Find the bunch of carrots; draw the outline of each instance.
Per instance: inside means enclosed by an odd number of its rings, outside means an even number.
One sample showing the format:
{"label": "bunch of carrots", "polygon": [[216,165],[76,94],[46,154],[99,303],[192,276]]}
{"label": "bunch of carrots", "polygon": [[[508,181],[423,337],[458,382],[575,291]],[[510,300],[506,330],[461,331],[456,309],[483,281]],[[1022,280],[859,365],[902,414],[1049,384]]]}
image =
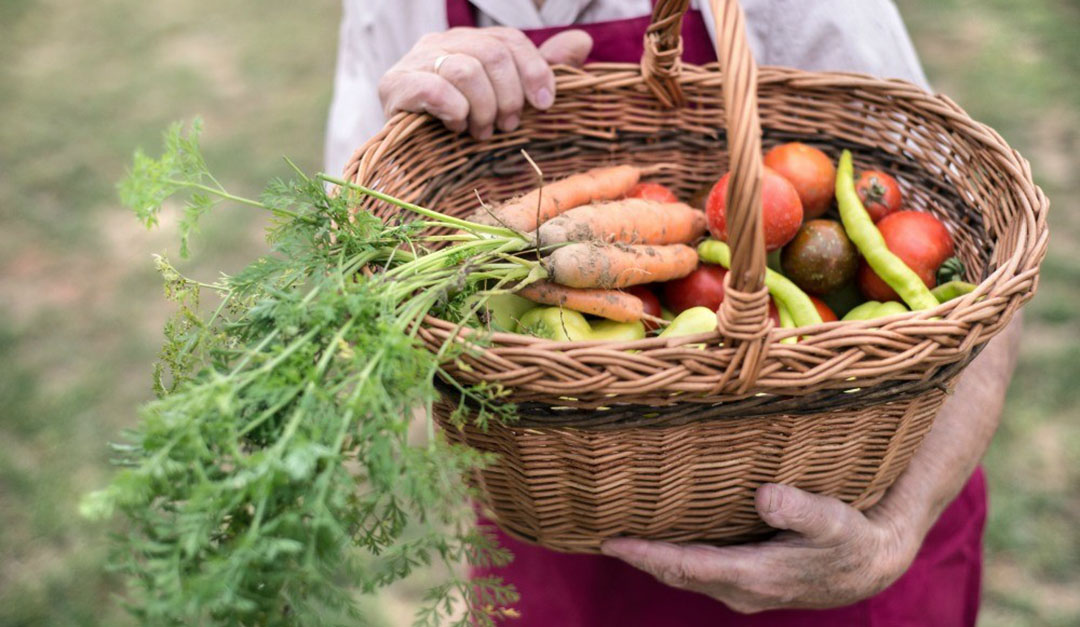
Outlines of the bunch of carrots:
{"label": "bunch of carrots", "polygon": [[476,222],[506,227],[525,234],[541,252],[548,278],[530,283],[518,291],[519,295],[538,304],[560,307],[620,322],[629,322],[656,317],[659,312],[648,313],[641,298],[622,290],[632,286],[681,278],[693,272],[698,264],[698,253],[690,245],[702,237],[707,230],[705,213],[673,199],[669,202],[633,196],[641,178],[642,170],[628,164],[594,169],[546,185],[492,210],[476,214],[473,218]]}

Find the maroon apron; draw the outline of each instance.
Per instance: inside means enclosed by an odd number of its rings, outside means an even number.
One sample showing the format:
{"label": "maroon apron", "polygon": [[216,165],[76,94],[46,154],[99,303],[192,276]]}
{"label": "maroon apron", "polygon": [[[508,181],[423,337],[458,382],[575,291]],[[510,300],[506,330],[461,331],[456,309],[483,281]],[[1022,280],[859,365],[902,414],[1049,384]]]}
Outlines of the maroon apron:
{"label": "maroon apron", "polygon": [[[974,626],[980,598],[982,558],[982,536],[986,513],[986,489],[984,472],[979,468],[931,529],[910,569],[886,590],[871,598],[848,606],[825,610],[782,610],[743,615],[704,595],[668,587],[644,572],[607,556],[561,554],[510,538],[486,519],[480,524],[492,526],[501,544],[514,553],[513,563],[502,569],[476,569],[475,575],[498,575],[515,585],[523,598],[515,606],[521,617],[506,624],[516,627],[676,627],[719,626],[742,627],[945,627]],[[586,62],[638,62],[643,54],[643,35],[651,19],[648,15],[635,18],[522,31],[537,45],[567,28],[584,29],[595,42]],[[701,64],[716,60],[715,50],[699,11],[689,10],[683,20],[684,61]],[[447,0],[449,27],[476,26],[475,8],[466,0]]]}

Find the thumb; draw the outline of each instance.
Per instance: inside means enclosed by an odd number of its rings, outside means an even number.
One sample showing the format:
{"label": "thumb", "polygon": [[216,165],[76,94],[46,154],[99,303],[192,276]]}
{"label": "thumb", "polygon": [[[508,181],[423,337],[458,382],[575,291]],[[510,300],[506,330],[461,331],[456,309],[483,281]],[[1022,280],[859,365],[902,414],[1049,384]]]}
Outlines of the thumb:
{"label": "thumb", "polygon": [[593,41],[590,35],[583,30],[573,29],[561,32],[551,37],[542,43],[538,49],[540,53],[550,65],[562,64],[581,67],[592,48]]}
{"label": "thumb", "polygon": [[758,488],[755,499],[758,512],[761,517],[769,526],[779,529],[790,530],[810,538],[824,542],[834,541],[847,536],[852,526],[858,523],[858,517],[862,516],[853,508],[836,498],[816,495],[791,486],[779,484],[765,484]]}

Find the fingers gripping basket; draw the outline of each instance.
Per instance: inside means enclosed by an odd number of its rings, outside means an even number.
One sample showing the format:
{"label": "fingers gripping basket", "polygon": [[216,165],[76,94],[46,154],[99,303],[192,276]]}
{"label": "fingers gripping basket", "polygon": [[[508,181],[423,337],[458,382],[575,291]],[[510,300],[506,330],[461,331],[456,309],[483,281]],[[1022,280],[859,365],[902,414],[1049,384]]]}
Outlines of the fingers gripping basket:
{"label": "fingers gripping basket", "polygon": [[[641,65],[605,64],[557,71],[558,98],[551,110],[526,112],[519,129],[480,143],[450,132],[429,116],[401,113],[352,157],[345,178],[457,216],[473,211],[479,196],[494,202],[534,188],[538,180],[519,152],[525,147],[549,180],[607,163],[674,164],[655,177],[686,198],[730,169],[729,224],[733,258],[717,333],[705,336],[616,343],[568,343],[500,333],[447,370],[462,383],[501,383],[517,405],[519,420],[512,425],[457,429],[446,422],[460,400],[448,387],[435,412],[451,438],[500,455],[498,463],[477,474],[485,506],[502,528],[520,538],[563,551],[594,552],[606,537],[633,536],[676,541],[737,542],[769,532],[754,511],[754,490],[764,482],[780,482],[841,499],[861,509],[873,505],[908,464],[961,369],[1032,295],[1047,242],[1047,200],[1032,182],[1028,164],[993,131],[971,119],[946,97],[931,95],[906,82],[856,75],[755,67],[745,39],[743,18],[736,0],[714,1],[721,67],[681,65],[679,31],[687,0],[660,1],[656,6]],[[879,321],[831,323],[800,329],[798,344],[779,343],[794,332],[773,328],[766,315],[765,254],[758,214],[762,147],[794,139],[818,146],[835,158],[844,147],[856,153],[856,167],[881,167],[897,174],[911,207],[934,213],[948,224],[977,291],[936,308]],[[419,336],[433,348],[453,335],[455,326],[429,317]],[[388,218],[396,210],[388,205],[366,200],[366,208]]]}

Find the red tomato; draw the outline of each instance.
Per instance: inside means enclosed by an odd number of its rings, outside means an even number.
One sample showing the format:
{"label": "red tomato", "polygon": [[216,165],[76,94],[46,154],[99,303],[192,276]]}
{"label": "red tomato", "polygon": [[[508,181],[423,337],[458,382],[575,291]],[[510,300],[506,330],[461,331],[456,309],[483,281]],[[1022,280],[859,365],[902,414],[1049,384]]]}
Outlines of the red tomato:
{"label": "red tomato", "polygon": [[665,203],[673,203],[678,202],[678,198],[670,189],[663,185],[651,182],[642,182],[634,186],[627,194],[627,198],[640,198]]}
{"label": "red tomato", "polygon": [[698,306],[708,307],[714,311],[718,310],[724,297],[724,279],[728,271],[721,266],[708,264],[699,264],[698,268],[693,272],[685,277],[668,282],[663,284],[663,300],[671,311],[677,315],[687,309]]}
{"label": "red tomato", "polygon": [[802,205],[804,219],[818,218],[827,212],[835,193],[835,180],[836,170],[831,159],[819,149],[797,142],[792,142],[776,146],[766,153],[763,160],[765,166],[771,168],[790,182],[796,190]]}
{"label": "red tomato", "polygon": [[899,211],[902,205],[902,196],[898,182],[892,177],[884,172],[873,170],[863,171],[856,184],[856,190],[864,206],[875,223],[892,213]]}
{"label": "red tomato", "polygon": [[[661,305],[659,300],[652,290],[643,285],[636,285],[626,288],[624,291],[639,298],[642,301],[644,313],[657,318],[661,318]],[[655,329],[659,327],[658,323],[643,319],[642,322],[647,332]]]}
{"label": "red tomato", "polygon": [[[762,224],[764,232],[766,251],[778,250],[794,237],[802,222],[803,210],[798,193],[793,185],[770,168],[765,166],[763,176],[762,199]],[[711,234],[718,239],[727,241],[726,208],[726,200],[727,184],[730,173],[723,176],[713,187],[708,197],[706,213]]]}
{"label": "red tomato", "polygon": [[838,317],[826,303],[817,297],[811,295],[810,298],[822,319],[823,322],[837,321]]}
{"label": "red tomato", "polygon": [[[931,214],[917,211],[901,211],[888,215],[876,225],[883,237],[887,247],[919,275],[928,288],[936,286],[936,273],[940,265],[954,253],[954,243],[945,225]],[[858,287],[867,300],[900,300],[899,296],[862,260],[857,276]]]}

